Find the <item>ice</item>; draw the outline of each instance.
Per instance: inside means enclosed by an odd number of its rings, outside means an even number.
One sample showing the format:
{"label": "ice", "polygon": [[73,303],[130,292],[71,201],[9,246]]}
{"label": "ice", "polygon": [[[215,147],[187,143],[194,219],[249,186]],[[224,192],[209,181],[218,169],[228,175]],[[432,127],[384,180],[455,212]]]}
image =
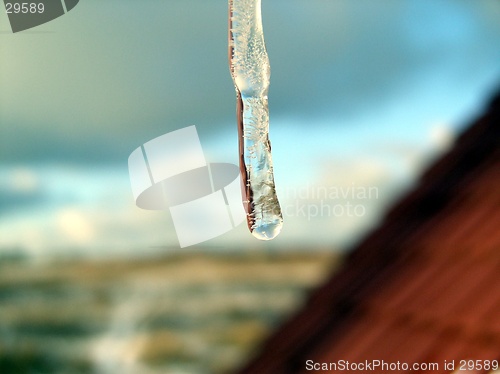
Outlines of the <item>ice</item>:
{"label": "ice", "polygon": [[269,127],[268,90],[270,82],[270,65],[265,46],[261,14],[261,0],[229,0],[229,59],[230,69],[237,95],[237,115],[239,132],[240,167],[244,196],[243,201],[247,215],[247,221],[249,229],[256,238],[263,240],[271,240],[280,233],[283,223],[282,213],[276,193],[269,135]]}

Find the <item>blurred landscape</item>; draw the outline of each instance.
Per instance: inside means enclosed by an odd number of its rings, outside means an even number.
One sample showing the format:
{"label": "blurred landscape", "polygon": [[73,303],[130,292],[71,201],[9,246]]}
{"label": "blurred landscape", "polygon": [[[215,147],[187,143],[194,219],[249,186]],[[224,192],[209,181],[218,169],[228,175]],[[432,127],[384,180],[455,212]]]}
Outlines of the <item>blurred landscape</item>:
{"label": "blurred landscape", "polygon": [[339,264],[339,256],[332,253],[315,252],[311,254],[296,251],[275,253],[246,252],[236,254],[204,253],[177,253],[165,257],[136,260],[111,260],[101,261],[77,260],[34,264],[25,259],[11,257],[0,260],[0,374],[44,373],[227,373],[241,366],[255,351],[257,346],[289,315],[304,303],[306,292],[323,281],[328,273]]}
{"label": "blurred landscape", "polygon": [[82,374],[231,373],[256,354],[263,340],[307,300],[308,291],[322,283],[341,262],[344,254],[380,223],[389,206],[414,186],[425,167],[452,148],[463,128],[479,115],[500,81],[500,2],[496,0],[441,0],[356,2],[349,0],[263,0],[263,20],[272,72],[270,95],[270,130],[277,190],[286,220],[281,235],[271,242],[257,242],[244,224],[202,246],[181,251],[169,212],[139,210],[133,199],[127,165],[129,154],[143,143],[185,126],[196,125],[207,161],[238,163],[234,89],[227,65],[227,0],[210,1],[190,0],[178,1],[84,0],[68,14],[29,31],[13,34],[6,13],[0,10],[0,374]]}

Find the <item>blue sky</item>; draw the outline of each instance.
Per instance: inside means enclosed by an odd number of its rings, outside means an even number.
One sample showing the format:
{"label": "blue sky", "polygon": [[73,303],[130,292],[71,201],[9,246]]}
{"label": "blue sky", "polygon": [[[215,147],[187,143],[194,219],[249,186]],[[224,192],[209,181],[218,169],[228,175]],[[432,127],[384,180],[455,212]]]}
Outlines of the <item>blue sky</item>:
{"label": "blue sky", "polygon": [[[208,161],[237,162],[237,148],[234,91],[227,67],[227,5],[225,1],[108,1],[86,0],[65,16],[26,32],[11,34],[5,13],[0,14],[0,229],[0,248],[20,248],[36,255],[86,253],[127,253],[139,249],[146,253],[177,244],[168,212],[140,211],[133,203],[127,173],[127,157],[138,145],[170,131],[196,124]],[[289,192],[301,188],[378,187],[379,198],[352,202],[363,205],[366,214],[361,217],[307,217],[285,216],[285,229],[278,239],[268,244],[256,243],[243,226],[206,244],[229,249],[235,245],[280,248],[295,243],[305,246],[344,247],[376,223],[386,206],[408,187],[427,163],[450,146],[465,124],[480,112],[487,99],[500,82],[500,2],[492,0],[381,1],[297,1],[271,0],[263,2],[263,23],[272,72],[270,93],[271,136],[277,185],[283,204],[290,207],[298,202]],[[317,206],[321,202],[301,198],[300,205]],[[328,203],[344,205],[346,198]]]}

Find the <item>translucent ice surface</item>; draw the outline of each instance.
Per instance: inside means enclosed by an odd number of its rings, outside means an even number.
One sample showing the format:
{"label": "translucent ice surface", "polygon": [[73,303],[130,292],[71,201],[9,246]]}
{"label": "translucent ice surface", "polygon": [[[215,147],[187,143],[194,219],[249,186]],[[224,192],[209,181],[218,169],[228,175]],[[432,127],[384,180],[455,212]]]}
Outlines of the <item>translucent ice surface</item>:
{"label": "translucent ice surface", "polygon": [[237,100],[237,114],[239,133],[240,166],[243,188],[244,204],[247,215],[248,227],[255,237],[262,240],[271,240],[280,233],[283,223],[281,209],[277,198],[274,180],[273,167],[269,137],[269,120],[268,99],[267,95],[270,81],[270,65],[265,46],[261,15],[261,0],[229,0],[229,59],[231,75],[236,88]]}

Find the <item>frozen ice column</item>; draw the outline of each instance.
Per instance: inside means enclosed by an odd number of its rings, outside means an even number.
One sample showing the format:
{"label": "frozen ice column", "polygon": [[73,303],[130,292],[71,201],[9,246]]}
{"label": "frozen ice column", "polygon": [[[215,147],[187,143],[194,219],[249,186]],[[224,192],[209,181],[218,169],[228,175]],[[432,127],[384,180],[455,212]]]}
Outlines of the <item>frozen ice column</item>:
{"label": "frozen ice column", "polygon": [[236,89],[237,99],[237,116],[239,135],[240,169],[242,182],[243,196],[243,202],[247,216],[248,227],[255,237],[262,240],[271,240],[280,233],[283,223],[282,215],[275,188],[269,131],[268,90],[270,79],[270,66],[264,40],[261,15],[261,0],[229,0],[229,62],[231,74]]}

